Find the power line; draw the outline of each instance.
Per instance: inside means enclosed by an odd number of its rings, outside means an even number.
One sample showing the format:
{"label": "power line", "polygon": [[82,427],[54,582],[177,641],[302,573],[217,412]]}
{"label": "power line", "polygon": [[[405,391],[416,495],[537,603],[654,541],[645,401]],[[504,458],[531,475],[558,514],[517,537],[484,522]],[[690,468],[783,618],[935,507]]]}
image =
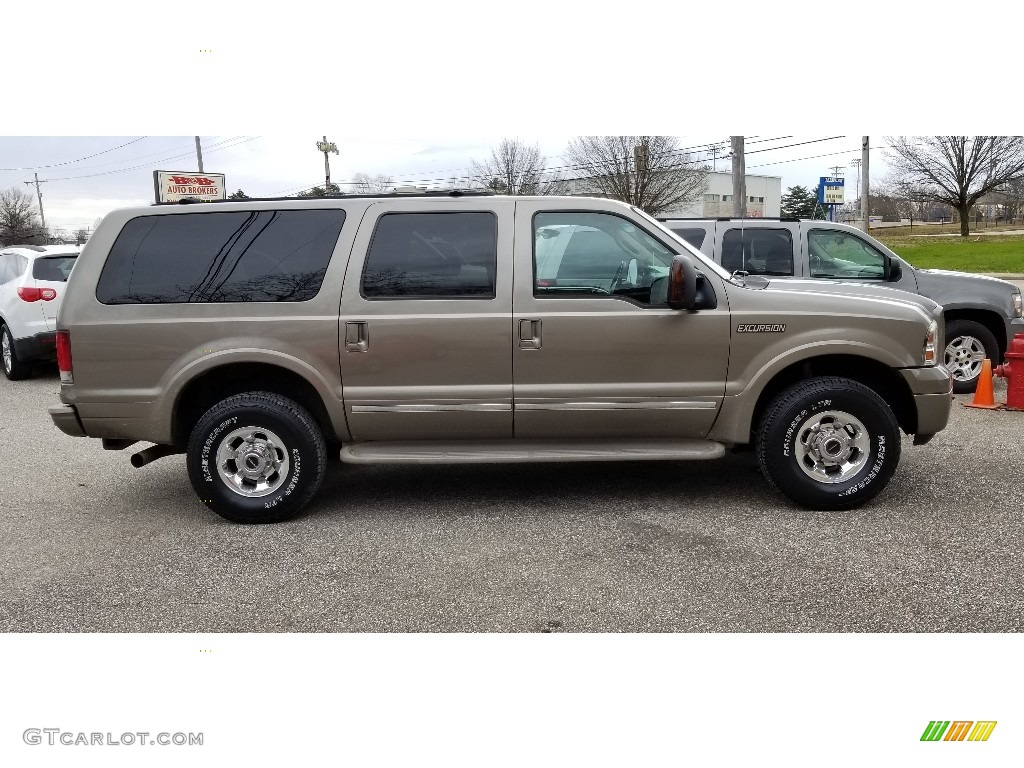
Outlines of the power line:
{"label": "power line", "polygon": [[72,164],[114,151],[130,145],[147,138],[143,136],[116,147],[81,158],[74,160],[55,164],[16,168],[0,168],[0,171],[12,171],[35,170],[58,167]]}
{"label": "power line", "polygon": [[[116,174],[151,167],[154,163],[147,163],[137,166],[98,173],[78,176],[53,179],[49,179],[46,181],[59,181],[74,180]],[[225,149],[228,149],[261,138],[258,136],[245,139],[229,144],[230,139],[215,145],[211,148],[205,150],[207,154]],[[194,147],[192,151],[170,157],[161,158],[160,162],[185,158],[194,156]]]}

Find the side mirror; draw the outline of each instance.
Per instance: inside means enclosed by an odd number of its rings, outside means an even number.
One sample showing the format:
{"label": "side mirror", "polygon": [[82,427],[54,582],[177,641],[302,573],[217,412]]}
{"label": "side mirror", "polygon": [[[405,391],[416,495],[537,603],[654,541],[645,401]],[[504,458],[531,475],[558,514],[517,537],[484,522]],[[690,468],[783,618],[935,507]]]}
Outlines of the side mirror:
{"label": "side mirror", "polygon": [[903,274],[901,264],[899,260],[890,258],[887,263],[887,280],[890,282],[897,282],[902,278]]}
{"label": "side mirror", "polygon": [[670,308],[676,310],[690,310],[694,308],[696,301],[696,269],[691,259],[687,255],[678,254],[673,257],[670,268],[667,303]]}

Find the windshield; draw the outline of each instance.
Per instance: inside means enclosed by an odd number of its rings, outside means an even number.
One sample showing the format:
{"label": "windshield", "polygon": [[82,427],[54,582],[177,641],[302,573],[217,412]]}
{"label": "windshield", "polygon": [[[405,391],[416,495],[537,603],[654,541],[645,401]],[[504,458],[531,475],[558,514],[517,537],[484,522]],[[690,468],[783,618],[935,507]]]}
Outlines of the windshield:
{"label": "windshield", "polygon": [[632,210],[656,227],[660,233],[668,236],[673,242],[681,245],[685,252],[696,258],[699,262],[699,266],[713,272],[726,279],[730,278],[732,274],[710,260],[706,256],[668,228],[662,223],[637,207],[631,206]]}

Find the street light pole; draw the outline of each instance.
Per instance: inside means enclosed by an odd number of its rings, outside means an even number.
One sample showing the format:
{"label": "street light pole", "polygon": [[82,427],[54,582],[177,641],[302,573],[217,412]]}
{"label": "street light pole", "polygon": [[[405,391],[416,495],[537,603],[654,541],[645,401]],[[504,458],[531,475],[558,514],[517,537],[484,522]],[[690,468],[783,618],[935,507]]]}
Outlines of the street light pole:
{"label": "street light pole", "polygon": [[323,142],[317,142],[317,147],[319,151],[323,152],[325,161],[325,194],[330,192],[330,183],[329,153],[340,154],[336,144],[332,142],[328,142],[326,136],[323,136]]}
{"label": "street light pole", "polygon": [[200,136],[195,136],[196,151],[198,164],[198,170],[200,173],[204,173],[202,154],[201,149]]}

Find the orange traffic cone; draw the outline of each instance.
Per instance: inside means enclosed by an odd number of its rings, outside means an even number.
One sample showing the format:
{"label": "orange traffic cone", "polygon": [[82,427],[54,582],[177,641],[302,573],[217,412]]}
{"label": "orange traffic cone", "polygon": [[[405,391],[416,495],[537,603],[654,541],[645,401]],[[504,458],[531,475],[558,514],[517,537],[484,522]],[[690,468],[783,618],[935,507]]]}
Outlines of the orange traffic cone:
{"label": "orange traffic cone", "polygon": [[971,403],[964,403],[965,407],[990,409],[996,409],[1002,407],[994,402],[992,366],[990,360],[986,358],[983,362],[981,371],[973,400]]}

